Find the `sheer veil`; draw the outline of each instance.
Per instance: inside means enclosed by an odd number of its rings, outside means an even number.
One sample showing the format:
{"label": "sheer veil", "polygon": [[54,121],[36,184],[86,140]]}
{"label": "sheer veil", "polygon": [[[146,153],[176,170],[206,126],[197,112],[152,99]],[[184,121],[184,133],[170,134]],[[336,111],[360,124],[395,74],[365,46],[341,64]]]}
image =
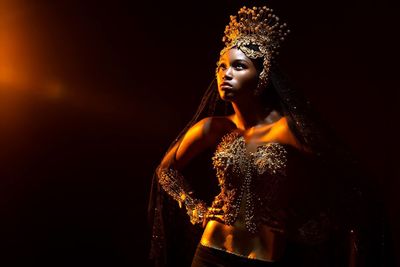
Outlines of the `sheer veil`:
{"label": "sheer veil", "polygon": [[[315,110],[307,97],[299,90],[293,88],[288,80],[275,63],[271,69],[270,82],[269,86],[277,93],[278,101],[284,116],[286,116],[290,128],[302,144],[309,148],[314,156],[330,172],[324,178],[330,186],[331,203],[335,221],[340,222],[341,232],[349,237],[349,242],[341,245],[343,249],[351,251],[358,258],[358,262],[364,266],[379,266],[379,243],[383,233],[380,221],[382,216],[379,192],[373,192],[373,184],[364,177],[368,176],[349,147],[324,120]],[[180,211],[177,204],[169,198],[157,182],[157,175],[153,173],[148,210],[148,218],[151,235],[150,257],[154,262],[156,266],[178,266],[178,260],[182,262],[181,266],[189,266],[190,261],[201,234],[201,228],[189,224],[184,212]],[[208,116],[217,116],[230,114],[232,110],[230,105],[220,99],[216,87],[216,80],[214,79],[205,92],[194,116],[170,145],[165,154],[176,144],[181,141],[186,132],[197,122]]]}

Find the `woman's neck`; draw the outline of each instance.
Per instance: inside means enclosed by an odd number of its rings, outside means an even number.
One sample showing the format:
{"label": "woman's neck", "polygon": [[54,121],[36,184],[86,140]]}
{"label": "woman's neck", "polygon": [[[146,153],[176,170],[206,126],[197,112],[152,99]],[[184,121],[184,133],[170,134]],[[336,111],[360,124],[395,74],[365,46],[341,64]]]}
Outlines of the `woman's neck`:
{"label": "woman's neck", "polygon": [[243,130],[247,130],[255,126],[262,124],[270,124],[275,122],[281,118],[280,114],[270,106],[266,107],[262,105],[258,99],[254,101],[250,101],[246,103],[238,103],[232,102],[232,105],[235,112],[233,119],[235,123],[237,128]]}

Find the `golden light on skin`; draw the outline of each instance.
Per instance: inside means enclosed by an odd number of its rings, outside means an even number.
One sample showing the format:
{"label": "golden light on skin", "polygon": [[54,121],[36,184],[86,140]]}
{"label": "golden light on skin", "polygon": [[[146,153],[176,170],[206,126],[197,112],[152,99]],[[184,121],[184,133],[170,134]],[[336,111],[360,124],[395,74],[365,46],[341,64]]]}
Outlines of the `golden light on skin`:
{"label": "golden light on skin", "polygon": [[232,234],[230,234],[226,236],[226,239],[224,243],[224,247],[229,251],[234,251],[233,244],[233,238]]}

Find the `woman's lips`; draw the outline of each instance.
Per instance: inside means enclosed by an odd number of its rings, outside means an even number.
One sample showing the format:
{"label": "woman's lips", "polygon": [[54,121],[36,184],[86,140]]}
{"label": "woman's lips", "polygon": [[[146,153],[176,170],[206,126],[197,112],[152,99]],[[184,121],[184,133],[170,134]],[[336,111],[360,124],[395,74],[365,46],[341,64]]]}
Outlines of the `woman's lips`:
{"label": "woman's lips", "polygon": [[233,89],[232,86],[226,85],[221,85],[221,89],[224,90],[232,90]]}
{"label": "woman's lips", "polygon": [[227,83],[222,83],[220,86],[221,90],[232,90],[233,88],[231,84]]}

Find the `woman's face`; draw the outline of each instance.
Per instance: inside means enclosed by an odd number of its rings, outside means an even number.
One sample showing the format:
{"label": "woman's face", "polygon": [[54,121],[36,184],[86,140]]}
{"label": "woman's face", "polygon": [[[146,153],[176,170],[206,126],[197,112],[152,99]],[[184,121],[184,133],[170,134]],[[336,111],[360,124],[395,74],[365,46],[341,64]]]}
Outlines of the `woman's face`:
{"label": "woman's face", "polygon": [[247,96],[253,96],[257,85],[259,75],[253,62],[240,50],[236,48],[232,48],[223,54],[220,58],[217,69],[217,77],[218,91],[221,98],[226,101],[235,101]]}

